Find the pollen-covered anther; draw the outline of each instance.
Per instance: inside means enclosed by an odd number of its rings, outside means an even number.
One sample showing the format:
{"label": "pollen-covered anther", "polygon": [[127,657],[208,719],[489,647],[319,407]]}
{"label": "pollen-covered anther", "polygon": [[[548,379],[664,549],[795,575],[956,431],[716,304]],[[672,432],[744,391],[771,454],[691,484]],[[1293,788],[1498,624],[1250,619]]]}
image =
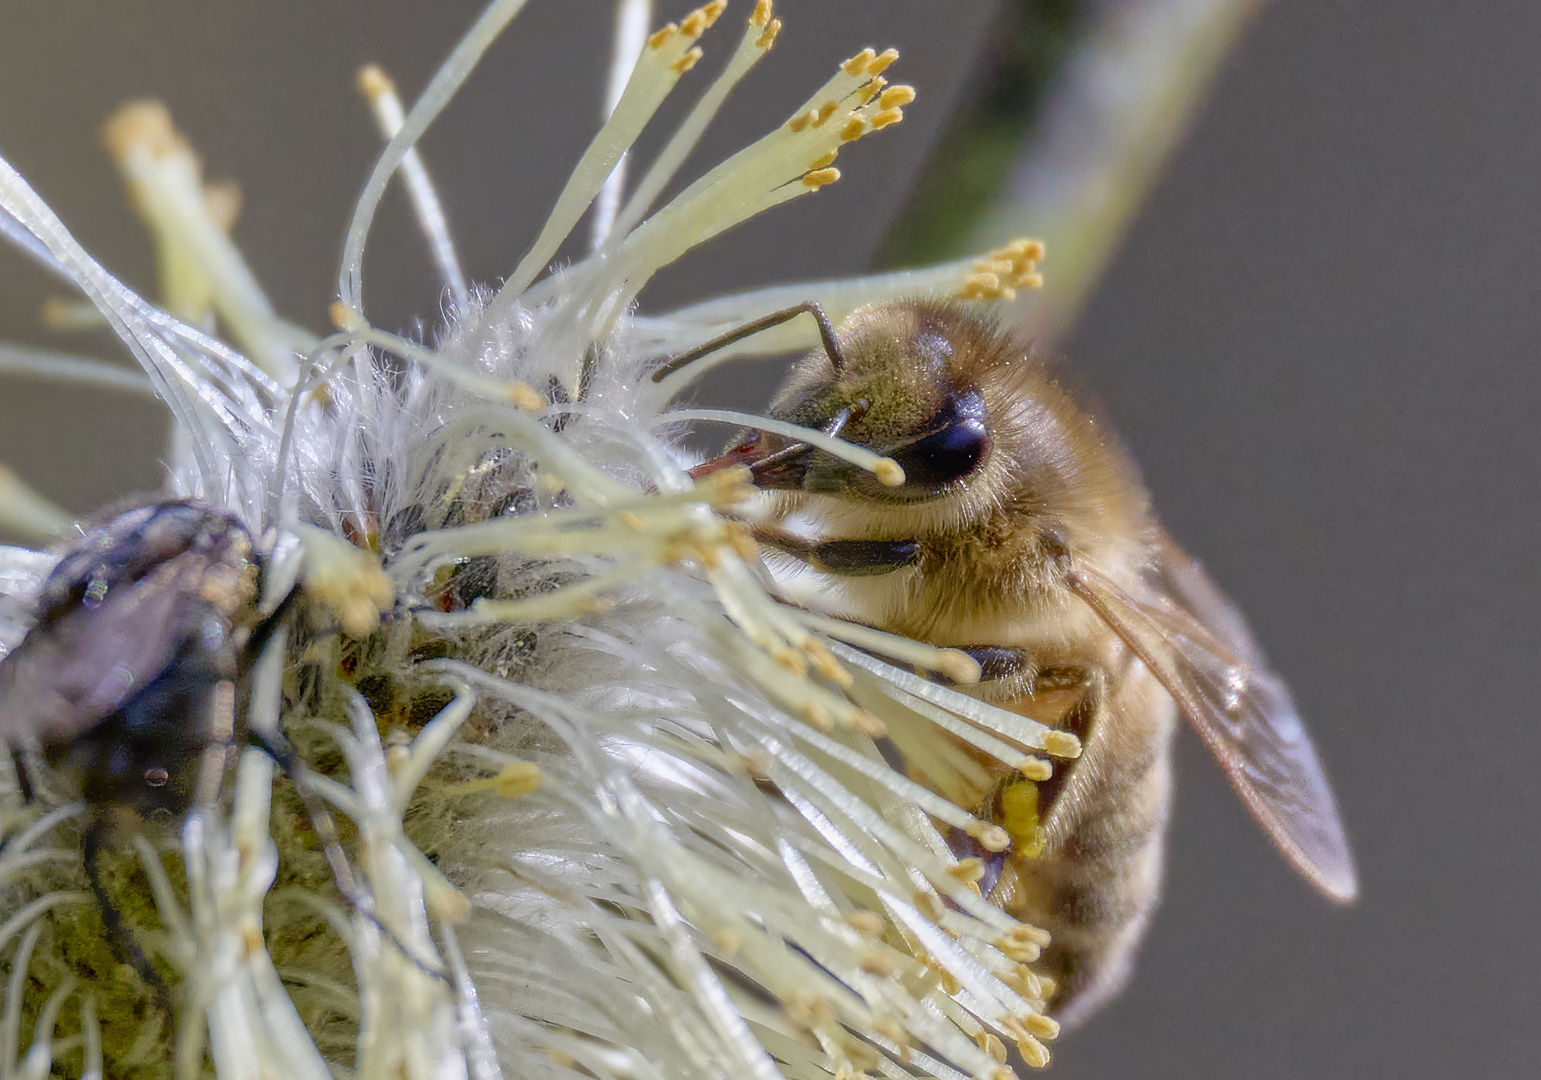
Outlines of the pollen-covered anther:
{"label": "pollen-covered anther", "polygon": [[424,900],[429,916],[442,923],[457,924],[465,922],[470,917],[471,907],[469,899],[439,875],[425,875],[423,879]]}
{"label": "pollen-covered anther", "polygon": [[857,77],[867,73],[869,65],[877,59],[877,54],[872,48],[868,47],[845,61],[841,65],[842,70],[850,76]]}
{"label": "pollen-covered anther", "polygon": [[186,139],[176,130],[169,111],[162,102],[150,100],[127,102],[113,113],[103,126],[103,141],[110,155],[120,161],[135,150],[145,150],[159,157],[175,154],[184,154],[196,161],[196,157]]}
{"label": "pollen-covered anther", "polygon": [[1035,1038],[1028,1036],[1016,1040],[1016,1046],[1025,1063],[1034,1068],[1042,1068],[1048,1065],[1050,1058],[1047,1048]]}
{"label": "pollen-covered anther", "polygon": [[1028,756],[1018,763],[1017,769],[1026,779],[1037,782],[1042,782],[1051,779],[1053,775],[1053,768],[1051,763],[1038,757]]}
{"label": "pollen-covered anther", "polygon": [[969,883],[977,882],[984,876],[985,868],[981,860],[974,857],[962,859],[948,868],[948,873],[953,877],[962,882]]}
{"label": "pollen-covered anther", "polygon": [[773,5],[772,0],[757,0],[753,10],[748,21],[751,26],[762,29],[768,26],[772,19]]}
{"label": "pollen-covered anther", "polygon": [[689,13],[679,24],[680,32],[693,38],[698,37],[708,28],[715,23],[726,8],[726,0],[711,0],[713,1]]}
{"label": "pollen-covered anther", "polygon": [[395,83],[379,65],[371,63],[360,68],[356,76],[356,85],[360,93],[371,102],[385,95],[396,93]]}
{"label": "pollen-covered anther", "polygon": [[760,35],[755,39],[755,46],[761,50],[768,51],[773,47],[783,24],[779,19],[771,19],[763,25],[763,29]]}
{"label": "pollen-covered anther", "polygon": [[815,170],[825,168],[833,164],[838,157],[839,150],[833,150],[828,153],[815,160],[809,167],[811,170]]}
{"label": "pollen-covered anther", "polygon": [[942,649],[937,653],[938,671],[954,683],[961,685],[973,685],[979,683],[982,673],[979,663],[966,652],[956,649]]}
{"label": "pollen-covered anther", "polygon": [[941,905],[933,893],[918,890],[912,897],[913,904],[925,917],[933,922],[937,922],[942,918],[943,910]]}
{"label": "pollen-covered anther", "polygon": [[1051,756],[1069,759],[1074,759],[1079,757],[1082,751],[1080,739],[1068,732],[1056,731],[1050,731],[1044,735],[1042,749]]}
{"label": "pollen-covered anther", "polygon": [[712,940],[718,951],[725,957],[734,957],[742,947],[742,937],[737,931],[725,929],[712,933]]}
{"label": "pollen-covered anther", "polygon": [[1060,1030],[1060,1024],[1049,1016],[1038,1013],[1030,1013],[1018,1017],[1021,1024],[1029,1032],[1039,1038],[1047,1040],[1052,1040],[1058,1037]]}
{"label": "pollen-covered anther", "polygon": [[867,133],[868,127],[866,121],[857,116],[852,116],[842,128],[840,134],[842,141],[848,142],[857,140]]}
{"label": "pollen-covered anther", "polygon": [[838,181],[841,175],[840,171],[835,168],[823,168],[810,171],[804,174],[802,178],[802,183],[813,191]]}
{"label": "pollen-covered anther", "polygon": [[1018,941],[1030,941],[1041,946],[1049,945],[1050,937],[1048,932],[1040,928],[1024,923],[1016,923],[1007,932],[1005,936]]}
{"label": "pollen-covered anther", "polygon": [[877,131],[902,121],[903,113],[901,109],[895,108],[883,110],[874,115],[870,121],[872,130]]}
{"label": "pollen-covered anther", "polygon": [[876,938],[882,934],[886,925],[886,919],[880,913],[869,910],[858,910],[847,913],[843,918],[846,924],[863,936]]}
{"label": "pollen-covered anther", "polygon": [[891,1016],[881,1016],[874,1019],[871,1026],[873,1031],[892,1042],[903,1050],[908,1048],[911,1038],[909,1031],[895,1018]]}
{"label": "pollen-covered anther", "polygon": [[874,950],[862,955],[858,962],[859,969],[867,974],[885,978],[893,976],[898,969],[898,962],[892,954]]}
{"label": "pollen-covered anther", "polygon": [[866,65],[866,74],[873,76],[879,75],[895,62],[899,57],[898,51],[892,48],[888,48],[874,58]]}
{"label": "pollen-covered anther", "polygon": [[783,1010],[785,1016],[793,1025],[804,1028],[814,1028],[832,1025],[838,1020],[838,1014],[834,1006],[826,997],[813,994],[798,994],[788,999]]}
{"label": "pollen-covered anther", "polygon": [[1035,943],[1016,939],[1008,935],[1001,935],[993,942],[999,951],[1009,959],[1019,963],[1031,963],[1037,960],[1041,953],[1041,947]]}
{"label": "pollen-covered anther", "polygon": [[814,638],[809,638],[803,646],[817,672],[844,690],[854,684],[854,677],[842,666],[822,643]]}
{"label": "pollen-covered anther", "polygon": [[1003,1042],[993,1033],[981,1031],[976,1038],[981,1049],[999,1064],[1004,1064],[1007,1060],[1007,1050]]}
{"label": "pollen-covered anther", "polygon": [[916,98],[916,92],[912,85],[898,84],[883,90],[879,98],[879,108],[886,109],[898,108],[912,103]]}
{"label": "pollen-covered anther", "polygon": [[740,760],[747,774],[756,781],[766,782],[770,780],[772,760],[771,755],[761,749],[742,755]]}
{"label": "pollen-covered anther", "polygon": [[603,615],[613,611],[615,607],[615,601],[611,598],[584,594],[576,598],[575,607],[582,613],[592,615]]}
{"label": "pollen-covered anther", "polygon": [[319,529],[303,527],[302,538],[306,543],[307,561],[302,584],[307,595],[337,618],[345,633],[356,638],[365,638],[379,626],[381,613],[393,604],[395,597],[394,584],[381,568],[377,557]]}
{"label": "pollen-covered anther", "polygon": [[328,316],[332,324],[337,330],[352,333],[361,333],[366,331],[370,328],[366,319],[358,312],[340,300],[331,303],[328,308]]}
{"label": "pollen-covered anther", "polygon": [[671,69],[678,74],[682,74],[692,69],[704,54],[700,47],[693,47],[670,64]]}
{"label": "pollen-covered anther", "polygon": [[890,458],[879,458],[873,468],[873,473],[877,480],[885,486],[894,487],[901,486],[905,481],[904,469],[897,462]]}
{"label": "pollen-covered anther", "polygon": [[822,731],[828,731],[833,729],[833,718],[828,708],[821,702],[814,700],[808,700],[801,705],[799,712],[806,721],[814,727]]}
{"label": "pollen-covered anther", "polygon": [[1001,825],[979,820],[972,821],[967,830],[968,834],[989,852],[998,853],[1007,850],[1011,845],[1011,839],[1009,834]]}
{"label": "pollen-covered anther", "polygon": [[518,799],[533,793],[538,790],[542,782],[542,773],[538,765],[532,762],[518,761],[506,765],[493,780],[493,788],[499,797],[507,799]]}
{"label": "pollen-covered anther", "polygon": [[679,32],[679,26],[671,21],[649,36],[647,43],[649,48],[655,51],[662,48],[667,42]]}
{"label": "pollen-covered anther", "polygon": [[880,77],[874,77],[859,90],[859,105],[866,106],[875,98],[889,85],[887,80]]}
{"label": "pollen-covered anther", "polygon": [[852,714],[849,721],[852,728],[860,733],[875,739],[886,737],[888,730],[887,725],[879,718],[873,714],[864,710],[855,710]]}
{"label": "pollen-covered anther", "polygon": [[629,530],[640,533],[647,530],[647,522],[642,516],[632,511],[627,510],[619,512],[616,516],[617,522]]}
{"label": "pollen-covered anther", "polygon": [[772,659],[780,666],[800,678],[806,677],[808,668],[808,662],[804,654],[788,646],[782,645],[772,650]]}
{"label": "pollen-covered anther", "polygon": [[550,405],[549,400],[523,381],[515,380],[509,384],[507,392],[509,400],[517,407],[525,411],[532,412],[542,411]]}

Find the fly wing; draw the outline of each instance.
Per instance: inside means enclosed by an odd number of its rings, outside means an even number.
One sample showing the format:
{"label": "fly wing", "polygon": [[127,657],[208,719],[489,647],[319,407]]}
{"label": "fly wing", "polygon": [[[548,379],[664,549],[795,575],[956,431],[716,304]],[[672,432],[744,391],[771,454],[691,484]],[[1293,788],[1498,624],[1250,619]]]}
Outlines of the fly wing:
{"label": "fly wing", "polygon": [[197,599],[197,588],[208,562],[202,555],[186,554],[169,560],[134,583],[113,588],[96,607],[80,607],[35,630],[0,663],[0,741],[13,744],[23,741],[58,742],[78,736],[109,715],[165,670],[189,632],[202,632],[196,621],[208,607]]}
{"label": "fly wing", "polygon": [[1357,877],[1338,809],[1318,756],[1283,680],[1270,668],[1242,618],[1197,564],[1171,540],[1163,536],[1152,577],[1133,595],[1095,568],[1078,562],[1067,579],[1073,589],[1126,644],[1164,686],[1222,766],[1245,805],[1292,865],[1329,898],[1346,903],[1357,895]]}

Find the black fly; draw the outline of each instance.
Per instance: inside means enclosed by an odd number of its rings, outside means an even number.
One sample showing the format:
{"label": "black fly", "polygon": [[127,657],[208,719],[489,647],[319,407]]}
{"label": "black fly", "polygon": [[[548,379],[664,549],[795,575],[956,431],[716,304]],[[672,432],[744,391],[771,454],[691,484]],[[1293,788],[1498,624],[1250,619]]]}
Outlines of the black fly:
{"label": "black fly", "polygon": [[85,869],[110,936],[148,983],[164,994],[161,981],[126,927],[101,878],[100,857],[105,845],[139,828],[150,815],[180,817],[199,800],[214,798],[231,749],[246,740],[236,690],[277,616],[263,620],[257,608],[262,564],[250,533],[233,514],[203,501],[189,499],[136,506],[99,520],[67,547],[42,587],[34,625],[24,640],[0,662],[0,739],[25,761],[41,754],[89,809],[81,840]]}

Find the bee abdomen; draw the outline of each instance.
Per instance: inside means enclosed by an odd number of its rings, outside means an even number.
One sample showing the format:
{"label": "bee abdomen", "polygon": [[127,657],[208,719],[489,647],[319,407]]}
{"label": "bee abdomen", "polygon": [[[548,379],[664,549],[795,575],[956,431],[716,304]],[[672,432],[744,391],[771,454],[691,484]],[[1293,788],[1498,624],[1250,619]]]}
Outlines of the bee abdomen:
{"label": "bee abdomen", "polygon": [[1011,859],[1013,874],[1004,874],[994,897],[1016,917],[1047,929],[1052,937],[1035,969],[1054,978],[1058,988],[1050,1007],[1063,1024],[1088,1014],[1123,986],[1159,895],[1171,789],[1170,746],[1175,727],[1175,707],[1143,669],[1135,666],[1096,708],[1085,733],[1083,754],[1066,775],[1046,812],[1047,846],[1038,858]]}

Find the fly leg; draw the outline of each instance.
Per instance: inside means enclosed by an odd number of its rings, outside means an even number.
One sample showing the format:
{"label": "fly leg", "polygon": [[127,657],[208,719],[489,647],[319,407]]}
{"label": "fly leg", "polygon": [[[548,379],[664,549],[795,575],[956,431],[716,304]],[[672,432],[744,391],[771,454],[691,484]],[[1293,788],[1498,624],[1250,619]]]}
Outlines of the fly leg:
{"label": "fly leg", "polygon": [[174,1016],[169,988],[139,944],[111,892],[106,886],[103,875],[102,857],[109,846],[118,824],[112,810],[94,806],[90,809],[82,835],[82,855],[90,892],[95,900],[106,931],[109,944],[118,960],[129,964],[153,993],[157,1004],[168,1018]]}

